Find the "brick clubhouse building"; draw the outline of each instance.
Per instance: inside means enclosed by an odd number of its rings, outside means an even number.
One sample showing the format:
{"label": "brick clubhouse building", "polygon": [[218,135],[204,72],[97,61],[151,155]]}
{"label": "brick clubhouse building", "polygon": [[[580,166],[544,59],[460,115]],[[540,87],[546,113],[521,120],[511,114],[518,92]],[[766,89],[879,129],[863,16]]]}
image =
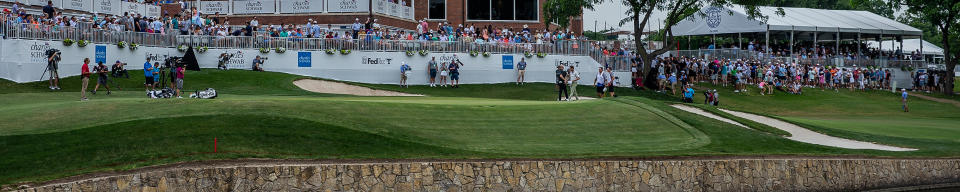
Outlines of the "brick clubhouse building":
{"label": "brick clubhouse building", "polygon": [[[219,0],[217,1],[200,1],[195,4],[202,13],[209,16],[219,13],[219,17],[226,19],[232,25],[241,25],[255,18],[261,24],[304,24],[310,19],[315,20],[319,24],[332,24],[336,26],[344,27],[359,19],[362,23],[368,17],[376,18],[380,24],[392,27],[412,30],[416,29],[416,23],[420,20],[426,20],[431,28],[435,28],[438,23],[449,22],[453,27],[462,24],[466,27],[472,24],[477,27],[491,25],[495,28],[504,27],[519,29],[526,25],[535,30],[545,29],[542,5],[547,0]],[[582,33],[581,20],[576,18],[572,21],[570,30],[578,33]],[[550,30],[557,30],[554,26]]]}

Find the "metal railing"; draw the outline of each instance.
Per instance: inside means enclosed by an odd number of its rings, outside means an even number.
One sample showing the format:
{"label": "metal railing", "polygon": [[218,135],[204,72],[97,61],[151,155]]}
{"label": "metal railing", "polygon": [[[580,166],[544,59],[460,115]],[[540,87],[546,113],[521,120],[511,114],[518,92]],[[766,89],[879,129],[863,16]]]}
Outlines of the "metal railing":
{"label": "metal railing", "polygon": [[372,36],[363,36],[356,39],[335,39],[291,37],[238,36],[181,35],[174,33],[163,34],[109,30],[107,29],[84,28],[59,27],[46,25],[26,24],[4,25],[1,30],[4,37],[14,39],[57,40],[71,39],[76,40],[88,40],[93,43],[112,44],[122,41],[148,46],[161,47],[176,47],[181,45],[198,47],[239,49],[262,48],[277,48],[281,47],[291,50],[311,50],[340,49],[395,52],[404,51],[418,51],[422,50],[441,53],[452,53],[487,52],[493,54],[505,54],[544,53],[550,55],[562,55],[589,56],[602,63],[603,56],[601,50],[592,45],[592,41],[576,40],[558,40],[547,43],[517,43],[452,41],[396,40],[377,40]]}
{"label": "metal railing", "polygon": [[759,57],[759,53],[755,51],[744,50],[738,49],[700,49],[696,50],[677,50],[669,51],[669,54],[677,57],[698,58],[725,58],[748,59],[754,59]]}

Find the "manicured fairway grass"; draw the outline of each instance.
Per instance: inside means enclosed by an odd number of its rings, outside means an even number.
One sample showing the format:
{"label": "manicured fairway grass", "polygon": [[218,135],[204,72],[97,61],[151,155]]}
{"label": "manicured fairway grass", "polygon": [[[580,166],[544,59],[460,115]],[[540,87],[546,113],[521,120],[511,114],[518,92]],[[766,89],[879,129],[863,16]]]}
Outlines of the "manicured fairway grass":
{"label": "manicured fairway grass", "polygon": [[[0,185],[24,181],[39,181],[96,171],[122,169],[174,162],[216,159],[253,158],[368,159],[580,158],[742,155],[852,155],[914,157],[957,157],[960,153],[958,142],[937,135],[890,131],[885,134],[866,134],[813,121],[812,130],[826,130],[830,134],[920,149],[914,152],[891,152],[868,150],[848,150],[795,142],[760,131],[746,129],[671,108],[675,97],[652,92],[619,89],[621,94],[645,96],[571,102],[550,101],[555,95],[550,84],[530,84],[520,87],[512,84],[466,85],[459,89],[431,89],[421,85],[403,89],[390,85],[360,85],[431,95],[431,97],[351,97],[305,92],[292,85],[292,81],[303,77],[278,73],[206,70],[201,72],[188,72],[187,89],[214,87],[221,93],[219,98],[211,100],[179,99],[146,99],[139,85],[140,77],[118,81],[127,91],[91,96],[91,101],[79,102],[78,85],[64,84],[64,91],[51,92],[33,83],[20,85],[0,80],[0,146]],[[807,120],[832,117],[828,114],[806,113],[775,107],[751,106],[753,98],[727,94],[722,96],[724,104],[732,109],[771,114],[782,113]],[[917,107],[932,110],[908,115],[950,122],[956,111],[917,101]],[[784,96],[776,99],[801,105],[797,110],[814,110],[802,99]],[[851,114],[862,116],[897,114],[870,109]],[[866,99],[880,100],[896,96],[876,93]],[[218,137],[220,153],[212,153],[212,140]],[[758,102],[779,103],[759,97]],[[593,95],[585,85],[581,92]],[[74,76],[63,82],[78,81]],[[853,104],[872,103],[856,100]]]}

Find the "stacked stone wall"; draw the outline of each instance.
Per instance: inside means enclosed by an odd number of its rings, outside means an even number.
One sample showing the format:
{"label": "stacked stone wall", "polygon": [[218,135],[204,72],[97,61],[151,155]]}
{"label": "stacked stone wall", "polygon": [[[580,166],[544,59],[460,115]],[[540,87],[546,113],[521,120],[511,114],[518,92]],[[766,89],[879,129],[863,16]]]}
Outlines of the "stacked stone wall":
{"label": "stacked stone wall", "polygon": [[478,162],[429,162],[330,164],[319,163],[311,164],[246,165],[236,166],[215,165],[186,168],[175,167],[73,181],[23,189],[23,191],[310,191],[849,191],[942,183],[960,182],[960,159],[909,160],[891,159],[822,159],[800,160],[743,159],[739,160],[673,160],[651,161],[500,161]]}

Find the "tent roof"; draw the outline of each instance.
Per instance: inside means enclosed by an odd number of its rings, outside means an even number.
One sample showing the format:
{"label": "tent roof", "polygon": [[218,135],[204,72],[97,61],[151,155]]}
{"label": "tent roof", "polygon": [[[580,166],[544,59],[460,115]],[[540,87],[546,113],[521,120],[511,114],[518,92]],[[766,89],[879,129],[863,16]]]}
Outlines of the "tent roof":
{"label": "tent roof", "polygon": [[[943,49],[931,43],[924,40],[916,39],[903,39],[903,53],[909,53],[920,49],[920,43],[923,42],[923,51],[924,55],[943,55]],[[882,51],[893,51],[901,45],[893,40],[883,41]],[[879,46],[878,41],[867,41],[866,43],[868,47],[873,48],[878,48]]]}
{"label": "tent roof", "polygon": [[775,31],[786,31],[829,32],[874,34],[918,36],[922,34],[921,30],[915,28],[867,11],[837,10],[812,9],[808,8],[783,8],[784,15],[777,15],[778,7],[758,7],[759,12],[769,18],[765,21],[748,18],[745,7],[738,5],[724,7],[705,7],[697,14],[691,15],[673,26],[674,35],[703,35],[737,33]]}

